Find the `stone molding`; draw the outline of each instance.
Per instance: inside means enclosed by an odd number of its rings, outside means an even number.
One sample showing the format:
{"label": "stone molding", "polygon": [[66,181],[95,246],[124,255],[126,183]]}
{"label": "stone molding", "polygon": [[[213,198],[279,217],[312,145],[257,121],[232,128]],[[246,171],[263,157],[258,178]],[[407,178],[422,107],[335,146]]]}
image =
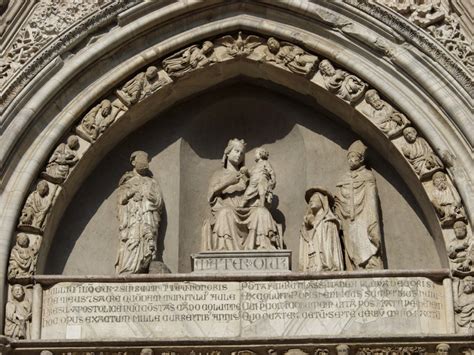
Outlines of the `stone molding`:
{"label": "stone molding", "polygon": [[[138,59],[136,57],[134,61],[133,60],[133,65],[129,65],[126,69],[122,68],[120,74],[115,77],[121,79],[115,79],[116,81],[121,80],[122,83],[125,83],[125,79],[129,80],[133,78],[133,76],[139,73],[138,67],[143,67],[143,71],[145,68],[145,64],[151,64],[153,63],[149,63],[157,57],[154,56],[161,56],[161,58],[167,57],[168,56],[175,51],[176,48],[171,50],[168,50],[169,47],[164,47],[165,49],[161,48],[151,56],[150,53],[146,54]],[[83,106],[80,110],[82,110],[82,113],[76,113],[78,112],[70,113],[68,110],[67,115],[72,116],[75,121],[79,120],[82,115],[86,113],[83,111],[87,108],[91,108],[95,105],[99,104],[99,102],[96,102],[92,104],[92,102],[84,103],[86,100],[83,99],[83,103],[82,101]],[[308,50],[316,48],[314,44],[308,43],[308,46],[304,45],[304,47],[302,44],[304,41],[296,34],[293,39],[294,40],[296,41],[297,45],[305,48]],[[9,221],[17,218],[19,213],[20,205],[17,209],[16,206],[14,211],[9,210],[9,216],[8,214]],[[32,175],[31,179],[32,177],[33,179],[33,170],[37,169],[36,173],[43,167],[42,165],[44,161],[44,160],[40,162],[35,163],[34,169],[30,169],[29,170]],[[16,196],[13,200],[18,196],[21,195],[23,196],[22,199],[24,199],[25,191],[24,189],[18,189],[20,190],[16,190],[15,194]],[[197,38],[202,39],[203,39],[205,35],[199,34],[195,34],[197,35],[192,35],[186,38],[194,38],[193,42]],[[384,53],[391,54],[390,53],[390,47],[384,47],[383,44],[380,48],[380,49]],[[238,27],[239,25],[241,28],[245,28],[249,27],[249,25],[243,22],[242,23],[238,22],[236,22]],[[404,108],[402,107],[401,107],[403,103],[397,101],[392,99],[391,102],[397,102],[398,106],[402,112],[407,112],[401,108]],[[341,67],[348,69],[346,65],[341,65],[341,63],[339,63],[339,59],[342,57],[338,57],[337,59],[338,63],[334,62],[335,65]],[[186,44],[182,44],[189,40],[188,39],[184,39],[181,43],[180,41],[180,46],[184,46],[189,45],[193,41],[187,42]],[[264,32],[270,32],[268,33],[278,32],[274,29],[268,28],[264,28]],[[102,97],[104,89],[103,87],[101,88],[96,90],[96,94],[100,92],[100,97],[104,98],[106,97]],[[411,119],[416,123],[418,124],[418,128],[420,128],[419,125],[422,124],[420,120],[416,121],[413,117],[408,117]],[[130,73],[126,79],[123,73],[132,71],[132,66],[133,68],[133,75]],[[454,168],[450,168],[448,171],[450,174],[451,179],[455,174],[450,173],[454,172]],[[56,135],[57,137],[59,129],[57,126],[54,131],[52,136]],[[22,182],[15,182],[15,187],[22,186],[20,185],[24,183],[24,181]],[[8,233],[10,234],[4,239],[6,239],[10,238],[11,241],[13,238],[13,232],[12,234]],[[89,142],[84,142],[85,151],[87,150]],[[60,143],[57,139],[53,139],[52,141],[56,141],[55,146],[56,146]],[[426,129],[420,129],[426,134],[428,133],[426,127],[423,127]],[[289,71],[284,68],[279,68],[279,70],[282,70],[288,73],[288,72]],[[359,101],[355,104],[357,105],[355,106],[364,104],[363,103]],[[112,94],[113,95],[109,98],[113,100],[117,97]],[[431,142],[433,145],[433,141],[427,137],[427,141]],[[286,42],[292,39],[285,38]],[[334,57],[330,57],[331,60],[334,60]],[[350,71],[354,72],[355,71],[349,69],[348,71]],[[348,35],[349,39],[354,37],[352,37]],[[384,48],[388,49],[387,50],[388,51],[384,52],[385,50]],[[117,122],[119,121],[119,117],[117,117]],[[23,175],[23,180],[27,180],[24,177]],[[437,142],[432,146],[436,146]],[[200,40],[199,44],[203,43]],[[380,44],[380,42],[379,41],[376,45]],[[64,125],[64,122],[62,122],[61,125]],[[342,60],[343,60],[348,58],[342,58]],[[74,108],[74,110],[78,110],[77,108]],[[468,189],[468,186],[464,188]],[[465,195],[464,195],[465,201],[466,199]],[[51,153],[52,151],[52,147],[50,152]],[[167,73],[162,72],[162,73],[166,74]],[[159,61],[156,62],[159,64]],[[359,73],[359,77],[361,76]],[[455,143],[457,144],[457,140]],[[277,36],[276,33],[275,36]],[[419,118],[423,116],[418,117]],[[100,141],[100,136],[99,139]],[[12,224],[14,223],[13,221]]]}
{"label": "stone molding", "polygon": [[[319,86],[360,113],[378,129],[388,142],[393,142],[399,153],[414,170],[412,174],[419,173],[407,158],[404,144],[399,142],[405,138],[400,137],[402,128],[412,125],[411,121],[386,101],[364,81],[349,72],[339,69],[336,65],[314,53],[294,44],[272,37],[264,37],[254,34],[245,34],[239,32],[225,35],[218,38],[200,42],[165,56],[125,80],[109,96],[98,99],[91,110],[85,115],[80,115],[75,119],[76,125],[69,130],[79,132],[85,121],[91,121],[87,127],[98,126],[97,134],[91,136],[84,133],[75,138],[78,142],[75,154],[77,158],[72,166],[67,165],[67,174],[58,180],[48,178],[50,197],[41,198],[38,194],[41,178],[36,189],[32,188],[24,206],[18,222],[17,233],[28,232],[34,235],[40,240],[45,238],[44,230],[55,230],[47,225],[48,221],[54,213],[54,203],[64,184],[68,183],[68,178],[81,163],[81,159],[85,152],[100,141],[102,136],[136,106],[143,104],[155,94],[166,87],[182,80],[196,72],[229,61],[242,60],[261,65],[269,65],[292,75],[304,77],[310,84]],[[441,160],[427,143],[423,143],[425,148],[440,164],[434,174],[419,176],[420,184],[436,208],[436,186],[433,182],[438,175],[442,174],[448,187],[454,193],[453,200],[442,201],[450,208],[459,208],[459,213],[447,216],[447,210],[436,211],[447,248],[450,249],[452,227],[456,220],[471,226],[463,211],[460,199],[456,200],[455,195],[459,196],[453,183],[446,174],[439,171],[443,169]],[[461,278],[474,274],[474,269],[470,265],[467,270],[458,273],[457,264],[453,262],[452,266],[457,276]],[[29,277],[18,279],[14,277],[9,279],[11,285],[21,282],[28,284]],[[110,108],[105,115],[100,114],[105,101],[109,107],[116,106],[115,110]],[[468,237],[467,241],[469,250],[473,248],[472,238]],[[354,92],[346,89],[346,85],[359,88]],[[64,142],[59,144],[54,153],[66,146]],[[381,117],[376,115],[377,107],[381,107]],[[49,163],[44,163],[43,171],[47,170],[46,164],[50,164],[53,159],[49,159]],[[195,63],[189,62],[189,58],[197,58]],[[27,254],[32,258],[39,252]],[[34,207],[30,208],[31,200],[35,201]],[[154,79],[148,76],[149,72],[154,74]],[[14,256],[10,255],[10,264]],[[31,270],[36,270],[35,264]],[[107,124],[101,125],[106,120]]]}
{"label": "stone molding", "polygon": [[[66,8],[64,12],[58,9],[69,4],[66,2],[60,6],[52,0],[43,0],[30,10],[31,12],[22,27],[18,29],[16,34],[8,45],[0,60],[0,117],[15,96],[19,94],[38,73],[56,58],[75,46],[86,37],[113,21],[118,14],[135,5],[137,1],[126,1],[120,0],[116,1],[108,0],[103,5],[93,1],[70,4],[72,8]],[[54,19],[63,21],[54,23],[55,29],[38,26],[38,22],[43,22],[50,19],[51,13],[56,11]],[[4,124],[0,118],[0,127]]]}
{"label": "stone molding", "polygon": [[[474,83],[472,79],[472,73],[468,72],[471,66],[474,54],[472,52],[472,41],[470,46],[466,43],[469,53],[464,61],[454,54],[454,51],[450,52],[448,48],[448,41],[443,47],[443,43],[424,32],[420,26],[416,25],[402,16],[397,14],[392,10],[370,0],[342,0],[346,3],[365,12],[388,26],[402,35],[405,40],[414,45],[432,58],[441,65],[464,87],[471,97],[474,95]],[[375,0],[378,2],[383,2],[383,0]],[[471,58],[469,62],[467,58]]]}

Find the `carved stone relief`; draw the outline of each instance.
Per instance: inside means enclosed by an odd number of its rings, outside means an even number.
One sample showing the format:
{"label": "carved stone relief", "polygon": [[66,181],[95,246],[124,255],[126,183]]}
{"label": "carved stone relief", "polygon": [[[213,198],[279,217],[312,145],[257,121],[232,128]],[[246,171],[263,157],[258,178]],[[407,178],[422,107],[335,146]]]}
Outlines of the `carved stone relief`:
{"label": "carved stone relief", "polygon": [[133,152],[129,160],[134,169],[126,173],[120,178],[118,193],[118,211],[120,242],[116,264],[116,273],[121,274],[127,274],[148,273],[151,261],[154,259],[156,251],[156,242],[160,221],[160,216],[163,206],[162,194],[158,182],[152,178],[148,163],[148,154],[142,151]]}
{"label": "carved stone relief", "polygon": [[429,193],[431,200],[440,220],[442,226],[446,228],[452,226],[457,220],[465,220],[465,215],[460,196],[444,172],[439,171],[434,173],[432,179],[432,185],[430,187]]}
{"label": "carved stone relief", "polygon": [[449,9],[442,8],[439,0],[429,0],[416,2],[412,0],[401,0],[397,1],[389,0],[375,0],[378,2],[389,7],[407,18],[412,22],[420,27],[425,29],[437,40],[452,54],[461,61],[469,70],[474,71],[474,55],[472,41],[473,39],[463,33],[456,15]]}
{"label": "carved stone relief", "polygon": [[274,250],[283,248],[282,229],[274,220],[269,210],[268,193],[276,182],[273,170],[266,159],[261,159],[261,155],[257,149],[257,154],[260,160],[252,171],[253,176],[249,177],[249,172],[245,166],[244,157],[246,144],[243,140],[231,139],[226,147],[222,160],[222,168],[214,173],[210,181],[208,198],[211,208],[211,216],[205,220],[202,230],[202,250],[206,251],[219,250]]}
{"label": "carved stone relief", "polygon": [[16,243],[12,249],[10,255],[8,270],[8,279],[10,280],[15,278],[30,277],[36,272],[36,264],[39,251],[41,245],[42,237],[37,235],[24,233],[17,233]]}
{"label": "carved stone relief", "polygon": [[61,143],[55,150],[49,160],[45,170],[41,175],[45,179],[53,183],[62,183],[68,176],[71,170],[76,164],[80,158],[78,152],[80,145],[78,137],[74,135],[72,135],[67,138],[67,143]]}
{"label": "carved stone relief", "polygon": [[467,224],[463,221],[456,221],[453,226],[455,237],[448,245],[448,255],[450,262],[451,260],[452,269],[464,273],[469,272],[474,270],[474,245],[472,236],[468,236],[467,231]]}
{"label": "carved stone relief", "polygon": [[441,343],[436,346],[436,354],[439,355],[449,355],[450,348],[449,344]]}
{"label": "carved stone relief", "polygon": [[40,180],[37,184],[36,189],[28,196],[20,216],[19,221],[18,229],[22,231],[28,232],[41,233],[44,229],[45,221],[53,202],[57,189],[57,185],[51,184],[44,180]]}
{"label": "carved stone relief", "polygon": [[426,349],[422,347],[386,347],[382,348],[360,348],[356,351],[356,355],[423,355],[427,353]]}
{"label": "carved stone relief", "polygon": [[101,103],[92,108],[82,119],[80,123],[76,128],[76,134],[82,138],[92,143],[95,142],[118,117],[126,109],[120,100],[116,99],[112,102],[105,98]]}
{"label": "carved stone relief", "polygon": [[201,46],[193,45],[170,56],[163,60],[162,65],[167,74],[172,78],[178,78],[183,76],[189,72],[206,66],[211,65],[217,61],[217,59],[214,54],[214,44],[210,41],[205,41]]}
{"label": "carved stone relief", "polygon": [[5,335],[14,339],[30,339],[30,326],[32,314],[30,299],[27,296],[23,285],[15,284],[11,288],[11,296],[6,305],[5,322],[5,328],[4,333]]}
{"label": "carved stone relief", "polygon": [[300,253],[299,267],[300,271],[309,272],[336,271],[340,271],[344,269],[344,263],[339,231],[341,226],[341,222],[333,212],[334,198],[326,189],[319,187],[315,187],[306,191],[305,198],[308,206],[300,233],[300,242],[299,255]]}
{"label": "carved stone relief", "polygon": [[360,141],[356,141],[349,147],[347,156],[350,169],[337,184],[337,192],[335,196],[335,209],[338,216],[342,220],[343,237],[345,248],[345,254],[346,266],[348,270],[371,269],[383,269],[383,264],[381,256],[381,245],[382,239],[378,206],[378,196],[375,178],[371,170],[366,167],[365,163],[367,147]]}
{"label": "carved stone relief", "polygon": [[325,88],[329,91],[333,93],[338,97],[347,102],[353,104],[362,97],[367,87],[367,84],[357,77],[341,69],[335,69],[331,62],[325,58],[319,65],[320,72]]}
{"label": "carved stone relief", "polygon": [[[117,95],[126,106],[131,106],[145,99],[166,84],[170,82],[168,78],[154,66],[149,66],[146,71],[138,74],[124,85],[121,89],[116,92]],[[105,102],[104,105],[108,105]]]}
{"label": "carved stone relief", "polygon": [[98,2],[72,2],[65,0],[42,0],[35,8],[25,24],[18,33],[15,39],[7,50],[3,67],[0,67],[0,87],[3,86],[5,80],[39,51],[46,46],[48,42],[58,36],[61,32],[89,14],[99,10],[100,6]]}
{"label": "carved stone relief", "polygon": [[389,104],[381,99],[376,90],[370,88],[365,95],[365,102],[368,104],[362,110],[363,113],[367,115],[388,138],[393,138],[401,134],[403,129],[411,123],[404,115],[397,111]]}
{"label": "carved stone relief", "polygon": [[474,276],[467,276],[463,279],[459,280],[455,280],[454,285],[453,285],[455,297],[454,301],[456,322],[459,332],[464,333],[470,334],[474,334]]}
{"label": "carved stone relief", "polygon": [[240,30],[236,38],[232,37],[234,36],[228,35],[224,36],[217,40],[216,41],[216,45],[222,46],[226,48],[226,54],[233,58],[243,57],[247,57],[253,52],[255,48],[263,44],[264,40],[260,37],[255,35],[243,35]]}
{"label": "carved stone relief", "polygon": [[316,71],[319,60],[317,56],[310,54],[299,47],[287,42],[281,42],[273,37],[269,37],[266,42],[266,45],[260,47],[256,50],[256,54],[260,61],[262,61],[281,67],[285,68],[296,74],[302,75],[311,78]]}
{"label": "carved stone relief", "polygon": [[411,127],[408,127],[403,130],[403,134],[405,141],[401,148],[403,154],[410,164],[418,176],[422,179],[430,178],[434,172],[441,170],[444,168],[442,161],[433,151],[425,139],[419,136],[415,128]]}

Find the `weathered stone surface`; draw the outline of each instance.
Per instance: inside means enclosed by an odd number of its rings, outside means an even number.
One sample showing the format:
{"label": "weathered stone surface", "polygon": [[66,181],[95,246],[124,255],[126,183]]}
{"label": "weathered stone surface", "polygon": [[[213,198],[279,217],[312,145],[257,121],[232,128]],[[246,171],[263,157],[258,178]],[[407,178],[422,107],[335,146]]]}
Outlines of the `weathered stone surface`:
{"label": "weathered stone surface", "polygon": [[224,338],[260,338],[329,335],[360,335],[370,333],[393,335],[412,334],[447,334],[447,328],[443,286],[423,277],[404,278],[398,277],[390,278],[284,281],[174,282],[100,283],[85,283],[61,282],[44,291],[43,298],[42,339],[78,338],[83,339],[116,338],[120,337],[135,338],[147,337],[184,339],[205,337]]}
{"label": "weathered stone surface", "polygon": [[202,273],[232,273],[279,272],[290,271],[291,267],[291,250],[257,251],[224,251],[202,252],[191,256],[192,260],[193,272]]}

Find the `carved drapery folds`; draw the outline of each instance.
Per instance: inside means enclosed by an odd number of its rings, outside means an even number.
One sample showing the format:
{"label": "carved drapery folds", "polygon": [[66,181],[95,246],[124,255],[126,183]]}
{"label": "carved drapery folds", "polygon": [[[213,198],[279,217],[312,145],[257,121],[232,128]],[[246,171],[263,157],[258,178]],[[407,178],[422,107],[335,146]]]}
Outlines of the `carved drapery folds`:
{"label": "carved drapery folds", "polygon": [[[128,110],[166,86],[198,70],[229,60],[242,60],[261,63],[305,78],[313,84],[323,88],[338,97],[343,105],[351,105],[374,124],[384,136],[390,139],[420,179],[435,209],[444,234],[453,272],[468,274],[472,271],[472,239],[470,222],[466,219],[461,199],[436,153],[416,129],[411,127],[411,121],[386,101],[362,79],[338,67],[327,59],[319,57],[300,46],[271,37],[267,38],[252,34],[238,33],[226,35],[212,41],[205,41],[165,56],[127,78],[107,97],[102,97],[78,117],[75,125],[68,134],[69,138],[58,145],[42,169],[44,179],[27,198],[21,213],[16,234],[28,233],[28,243],[24,237],[14,245],[10,258],[9,278],[29,277],[34,273],[40,243],[56,197],[92,144],[96,144],[108,130],[115,125]],[[379,257],[379,240],[376,233],[369,238],[376,251],[373,255]],[[366,184],[375,186],[367,172]],[[463,236],[462,228],[461,221],[467,228],[467,235]],[[376,261],[377,269],[382,261]]]}
{"label": "carved drapery folds", "polygon": [[361,111],[371,120],[375,123],[375,124],[389,139],[401,135],[402,131],[410,122],[405,116],[396,110],[387,102],[381,99],[377,91],[372,88],[365,93],[365,100],[366,106],[362,107]]}
{"label": "carved drapery folds", "polygon": [[117,95],[126,106],[130,106],[135,104],[138,102],[143,100],[155,92],[170,81],[160,73],[157,67],[153,66],[149,66],[146,71],[138,74],[124,85],[121,89],[116,92]]}

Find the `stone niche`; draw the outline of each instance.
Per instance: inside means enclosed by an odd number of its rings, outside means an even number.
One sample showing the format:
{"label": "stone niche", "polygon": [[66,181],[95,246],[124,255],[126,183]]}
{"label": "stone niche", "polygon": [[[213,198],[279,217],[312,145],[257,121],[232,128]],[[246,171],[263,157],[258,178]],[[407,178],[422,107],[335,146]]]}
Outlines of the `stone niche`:
{"label": "stone niche", "polygon": [[[148,152],[151,159],[150,168],[161,187],[165,204],[158,240],[158,257],[175,273],[186,273],[191,271],[190,255],[200,251],[202,224],[208,213],[207,190],[211,174],[220,167],[223,150],[230,138],[241,138],[247,142],[246,166],[254,166],[254,149],[262,145],[269,151],[270,159],[277,177],[272,213],[276,221],[283,225],[285,245],[293,252],[293,270],[297,270],[299,242],[299,231],[306,206],[304,194],[308,187],[316,185],[324,186],[334,193],[336,182],[347,169],[346,154],[348,146],[358,138],[341,120],[298,97],[287,96],[284,89],[264,83],[252,83],[233,81],[176,105],[128,136],[106,156],[85,181],[68,207],[57,230],[48,255],[44,273],[70,275],[113,275],[116,255],[119,242],[116,212],[116,197],[118,182],[122,174],[129,169],[130,152],[141,150]],[[366,142],[369,147],[368,161],[375,174],[381,205],[386,262],[385,269],[437,269],[444,265],[445,260],[439,255],[422,213],[409,189],[393,167],[370,147],[370,142]]]}

